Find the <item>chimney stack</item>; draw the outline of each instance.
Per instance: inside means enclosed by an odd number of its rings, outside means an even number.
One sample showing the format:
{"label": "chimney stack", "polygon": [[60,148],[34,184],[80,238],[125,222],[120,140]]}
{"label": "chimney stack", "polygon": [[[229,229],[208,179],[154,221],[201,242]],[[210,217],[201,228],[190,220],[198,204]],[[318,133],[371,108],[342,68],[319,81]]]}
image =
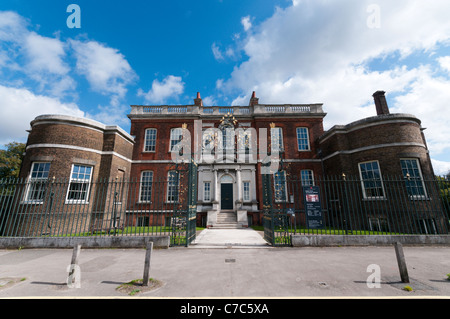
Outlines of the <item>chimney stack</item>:
{"label": "chimney stack", "polygon": [[254,92],[253,90],[252,96],[250,100],[249,106],[253,106],[258,104],[259,103],[259,99],[256,96],[255,90]]}
{"label": "chimney stack", "polygon": [[194,102],[195,106],[203,106],[203,103],[199,92],[197,92],[197,97],[198,98],[194,99]]}
{"label": "chimney stack", "polygon": [[387,103],[384,91],[378,91],[373,94],[377,113],[377,115],[381,115],[390,114],[390,112]]}

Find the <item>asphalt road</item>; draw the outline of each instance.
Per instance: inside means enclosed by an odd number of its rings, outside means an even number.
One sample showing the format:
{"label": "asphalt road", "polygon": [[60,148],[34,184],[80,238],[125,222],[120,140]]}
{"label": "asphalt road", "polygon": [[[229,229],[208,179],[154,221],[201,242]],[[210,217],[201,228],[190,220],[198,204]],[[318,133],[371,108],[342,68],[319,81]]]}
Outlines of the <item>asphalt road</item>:
{"label": "asphalt road", "polygon": [[[446,275],[450,273],[450,247],[403,247],[410,283],[401,282],[394,247],[345,247],[323,248],[245,248],[237,246],[233,248],[220,247],[212,248],[174,248],[154,250],[151,257],[150,277],[160,282],[160,286],[146,291],[137,286],[133,298],[308,298],[312,297],[323,298],[371,297],[406,298],[426,297],[431,298],[450,298],[450,283]],[[19,250],[0,250],[0,298],[70,298],[81,297],[132,298],[126,293],[116,290],[121,284],[143,278],[145,249],[82,249],[78,261],[79,271],[76,284],[67,282],[72,249],[23,249]],[[412,291],[404,290],[405,286],[410,286]]]}

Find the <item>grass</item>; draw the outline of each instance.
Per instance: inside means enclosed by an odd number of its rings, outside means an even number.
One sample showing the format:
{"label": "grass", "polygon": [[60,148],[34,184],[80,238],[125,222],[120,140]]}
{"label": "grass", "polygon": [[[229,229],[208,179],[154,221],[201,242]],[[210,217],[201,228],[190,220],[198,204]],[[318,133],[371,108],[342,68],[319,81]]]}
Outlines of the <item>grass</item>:
{"label": "grass", "polygon": [[[173,231],[173,228],[169,226],[130,226],[123,229],[111,230],[110,231],[106,230],[89,232],[82,232],[66,234],[57,235],[53,235],[41,236],[44,237],[88,237],[92,236],[113,235],[171,235]],[[196,231],[204,230],[204,227],[196,227]],[[185,230],[181,230],[176,232],[180,234],[186,231]]]}
{"label": "grass", "polygon": [[[297,228],[292,228],[288,229],[286,233],[295,234],[310,234],[333,235],[401,235],[401,233],[389,232],[384,232],[364,230],[352,230],[354,231],[333,228],[329,227],[322,229],[313,229],[302,227]],[[260,231],[264,231],[264,226],[250,226],[255,230]],[[286,229],[274,229],[274,232],[278,233],[282,233],[286,232]]]}
{"label": "grass", "polygon": [[125,293],[130,296],[132,296],[149,291],[153,290],[162,286],[162,282],[153,278],[150,278],[147,286],[143,286],[143,279],[139,279],[131,280],[130,282],[124,283],[117,287],[116,290]]}
{"label": "grass", "polygon": [[450,273],[449,273],[445,276],[447,276],[447,280],[450,281]]}

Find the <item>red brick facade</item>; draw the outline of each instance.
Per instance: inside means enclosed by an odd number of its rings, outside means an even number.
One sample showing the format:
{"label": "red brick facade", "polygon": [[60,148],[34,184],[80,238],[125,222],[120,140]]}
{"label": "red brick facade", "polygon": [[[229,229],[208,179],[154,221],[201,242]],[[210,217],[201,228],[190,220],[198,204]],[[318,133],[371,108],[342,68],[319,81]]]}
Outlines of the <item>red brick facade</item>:
{"label": "red brick facade", "polygon": [[[261,105],[254,93],[248,106],[232,107],[204,107],[199,93],[193,105],[171,106],[132,106],[130,135],[117,127],[106,126],[94,121],[61,116],[40,116],[32,122],[21,173],[22,178],[29,178],[33,163],[40,162],[52,163],[47,176],[68,179],[75,164],[92,167],[92,181],[118,178],[137,183],[141,180],[143,172],[151,171],[154,184],[150,197],[143,201],[140,187],[129,190],[126,200],[128,206],[143,212],[154,209],[157,202],[161,201],[165,211],[172,209],[167,182],[169,172],[175,168],[170,151],[171,129],[187,128],[191,136],[191,150],[201,149],[203,130],[218,128],[227,121],[235,129],[254,129],[257,135],[258,159],[253,162],[238,162],[235,157],[232,161],[198,162],[198,224],[209,224],[212,212],[221,210],[225,200],[221,188],[222,184],[232,184],[230,207],[235,211],[246,212],[250,223],[257,224],[261,223],[262,199],[262,185],[261,162],[265,157],[260,138],[266,134],[270,151],[272,127],[281,128],[283,151],[281,155],[284,169],[290,177],[301,178],[301,171],[311,171],[314,176],[333,175],[359,175],[359,163],[378,161],[382,174],[401,175],[400,158],[417,159],[423,175],[432,176],[433,172],[420,120],[409,114],[390,114],[382,91],[374,95],[378,115],[343,126],[336,126],[325,132],[323,126],[324,113],[320,104],[302,105]],[[145,151],[146,129],[156,129],[151,151]],[[299,134],[298,128],[306,128],[300,132],[307,132],[307,148],[299,150]],[[113,218],[102,214],[102,209],[93,208],[96,201],[92,200],[87,204],[100,220]],[[164,214],[151,216],[156,223],[164,223]],[[126,223],[136,224],[139,216],[135,216]],[[179,185],[185,188],[189,185]]]}

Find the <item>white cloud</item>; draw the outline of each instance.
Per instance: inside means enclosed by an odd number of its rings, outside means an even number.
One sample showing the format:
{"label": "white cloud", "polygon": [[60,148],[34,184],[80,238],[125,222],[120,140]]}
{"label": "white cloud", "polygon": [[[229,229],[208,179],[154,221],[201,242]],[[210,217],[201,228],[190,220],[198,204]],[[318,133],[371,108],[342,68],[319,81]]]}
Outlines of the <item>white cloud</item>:
{"label": "white cloud", "polygon": [[[450,79],[437,77],[431,66],[406,66],[405,58],[414,53],[433,58],[429,65],[434,64],[436,50],[450,41],[449,1],[441,0],[423,1],[419,0],[377,1],[380,11],[381,23],[379,28],[371,28],[368,24],[369,14],[367,9],[373,0],[346,0],[338,1],[316,0],[294,0],[291,6],[285,9],[277,8],[274,15],[254,28],[240,44],[247,58],[236,67],[228,79],[221,81],[219,89],[225,94],[237,96],[232,104],[247,105],[251,91],[256,91],[261,103],[324,103],[324,109],[328,114],[325,120],[325,129],[335,124],[345,124],[358,119],[376,114],[372,96],[375,91],[382,90],[395,97],[389,103],[393,111],[400,111],[413,114],[422,119],[423,125],[428,128],[425,133],[432,156],[450,150],[450,144],[447,140],[450,133],[450,112],[448,107]],[[395,62],[394,66],[382,71],[374,71],[368,66],[374,58],[391,60]],[[450,60],[446,57],[437,60],[445,71],[450,69]]]}
{"label": "white cloud", "polygon": [[442,57],[438,58],[438,61],[442,69],[443,69],[449,73],[450,73],[450,56],[444,56],[446,57]]}
{"label": "white cloud", "polygon": [[246,16],[241,19],[241,23],[245,31],[247,31],[251,29],[252,25],[251,18],[250,16]]}
{"label": "white cloud", "polygon": [[26,89],[13,88],[0,85],[0,115],[0,144],[5,144],[14,140],[26,140],[27,134],[25,130],[29,128],[29,124],[36,116],[44,114],[59,114],[80,117],[84,117],[84,112],[80,110],[76,104],[72,103],[62,103],[59,99],[41,95],[37,95]]}
{"label": "white cloud", "polygon": [[441,161],[433,159],[431,159],[435,175],[443,176],[449,174],[450,172],[450,162]]}
{"label": "white cloud", "polygon": [[211,47],[214,57],[217,60],[223,60],[224,58],[222,53],[220,49],[217,45],[216,43],[213,43]]}
{"label": "white cloud", "polygon": [[15,42],[29,32],[27,29],[28,24],[26,20],[15,12],[9,11],[0,11],[0,40],[4,41],[8,41]]}
{"label": "white cloud", "polygon": [[117,49],[111,48],[95,41],[90,41],[84,42],[77,40],[70,40],[71,48],[74,50],[77,62],[76,69],[79,73],[85,76],[90,84],[93,90],[105,95],[111,95],[111,103],[117,105],[119,99],[123,98],[127,92],[127,85],[131,83],[136,79],[136,75],[126,59]]}
{"label": "white cloud", "polygon": [[30,61],[28,64],[27,68],[33,71],[40,71],[63,75],[67,74],[70,70],[68,66],[63,60],[66,55],[63,42],[55,38],[50,38],[39,35],[34,32],[30,32],[25,38],[25,48]]}
{"label": "white cloud", "polygon": [[182,78],[177,76],[170,75],[165,78],[161,82],[156,79],[152,82],[152,87],[148,92],[144,92],[140,89],[138,92],[138,96],[143,96],[147,102],[154,103],[162,103],[168,99],[173,98],[178,98],[178,96],[184,92],[184,82],[182,82]]}
{"label": "white cloud", "polygon": [[47,37],[40,35],[33,31],[28,31],[29,25],[28,21],[16,13],[7,11],[0,11],[0,45],[0,67],[5,74],[8,71],[12,72],[14,79],[3,77],[2,83],[6,83],[9,85],[21,77],[27,84],[31,84],[30,79],[35,87],[36,91],[56,97],[62,97],[68,94],[75,95],[76,82],[69,76],[70,68],[65,59],[67,58],[66,49],[66,43],[56,38]]}

